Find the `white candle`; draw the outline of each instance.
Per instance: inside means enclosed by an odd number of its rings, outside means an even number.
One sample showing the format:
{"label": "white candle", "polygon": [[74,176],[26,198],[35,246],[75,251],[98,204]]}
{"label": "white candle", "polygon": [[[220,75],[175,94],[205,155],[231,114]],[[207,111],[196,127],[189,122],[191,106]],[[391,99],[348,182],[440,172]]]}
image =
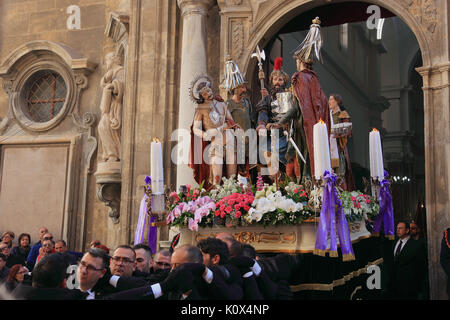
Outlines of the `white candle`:
{"label": "white candle", "polygon": [[313,134],[314,156],[314,175],[317,181],[322,177],[325,170],[331,171],[331,166],[329,144],[328,135],[327,130],[327,126],[321,119],[318,123],[313,126]]}
{"label": "white candle", "polygon": [[383,158],[381,142],[379,131],[374,128],[369,135],[369,147],[370,165],[370,169],[371,177],[376,180],[377,178],[380,182],[384,177],[384,171]]}
{"label": "white candle", "polygon": [[152,194],[163,194],[164,192],[163,164],[162,149],[161,144],[158,139],[154,138],[151,144],[151,184]]}

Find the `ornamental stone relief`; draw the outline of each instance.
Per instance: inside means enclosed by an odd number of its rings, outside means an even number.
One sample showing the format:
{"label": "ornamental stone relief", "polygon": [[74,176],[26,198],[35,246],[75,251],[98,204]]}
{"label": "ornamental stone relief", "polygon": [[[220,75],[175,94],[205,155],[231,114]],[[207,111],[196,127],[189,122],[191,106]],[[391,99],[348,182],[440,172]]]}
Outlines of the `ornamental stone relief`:
{"label": "ornamental stone relief", "polygon": [[407,6],[407,10],[419,21],[419,23],[426,27],[427,30],[431,33],[435,32],[438,20],[438,14],[436,6],[434,0],[407,0],[406,2]]}
{"label": "ornamental stone relief", "polygon": [[238,21],[233,21],[231,25],[231,44],[232,48],[231,52],[232,56],[235,61],[239,61],[243,53],[244,49],[244,25],[242,21],[240,20],[236,20]]}
{"label": "ornamental stone relief", "polygon": [[232,5],[237,6],[242,4],[243,0],[228,0],[226,1],[227,5]]}

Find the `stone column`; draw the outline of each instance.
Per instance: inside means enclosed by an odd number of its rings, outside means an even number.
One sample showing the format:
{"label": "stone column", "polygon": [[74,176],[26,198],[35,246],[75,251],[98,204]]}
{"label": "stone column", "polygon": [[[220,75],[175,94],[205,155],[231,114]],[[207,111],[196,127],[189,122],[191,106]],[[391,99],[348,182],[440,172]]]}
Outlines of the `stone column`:
{"label": "stone column", "polygon": [[180,7],[182,18],[182,38],[181,61],[179,93],[180,91],[178,114],[178,127],[179,131],[177,137],[178,141],[175,158],[175,151],[172,156],[178,161],[177,170],[177,190],[180,185],[187,184],[196,185],[193,176],[192,169],[188,168],[190,138],[189,131],[192,123],[195,107],[189,96],[189,87],[195,76],[207,73],[207,54],[206,31],[206,16],[209,10],[213,5],[215,1],[211,0],[178,0],[178,6]]}
{"label": "stone column", "polygon": [[450,159],[449,155],[450,149],[450,61],[431,67],[421,67],[416,69],[423,78],[424,101],[425,133],[426,208],[427,228],[428,258],[430,293],[430,300],[447,299],[446,288],[446,276],[440,264],[440,253],[443,231],[450,226]]}

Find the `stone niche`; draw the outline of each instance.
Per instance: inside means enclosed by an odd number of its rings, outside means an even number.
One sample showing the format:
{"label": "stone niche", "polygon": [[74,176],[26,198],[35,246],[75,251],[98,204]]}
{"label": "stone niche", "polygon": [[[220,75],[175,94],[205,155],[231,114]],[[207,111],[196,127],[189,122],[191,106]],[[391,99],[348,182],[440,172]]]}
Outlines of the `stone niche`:
{"label": "stone niche", "polygon": [[10,229],[20,233],[25,231],[33,236],[40,227],[46,225],[56,238],[64,239],[68,242],[68,246],[77,250],[82,250],[87,208],[88,177],[91,169],[91,158],[97,147],[97,141],[92,134],[92,127],[96,119],[94,114],[88,112],[80,114],[80,99],[82,92],[88,85],[88,77],[95,69],[97,65],[64,44],[42,40],[27,42],[14,50],[0,66],[0,77],[3,81],[3,88],[8,96],[8,113],[0,122],[0,220],[2,230]]}

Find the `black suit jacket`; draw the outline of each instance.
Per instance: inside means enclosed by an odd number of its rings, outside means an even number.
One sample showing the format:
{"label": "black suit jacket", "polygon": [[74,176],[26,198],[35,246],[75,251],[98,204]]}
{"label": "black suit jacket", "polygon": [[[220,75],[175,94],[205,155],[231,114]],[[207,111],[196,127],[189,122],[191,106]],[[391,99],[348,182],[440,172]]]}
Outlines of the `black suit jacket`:
{"label": "black suit jacket", "polygon": [[22,285],[20,283],[12,293],[18,300],[85,300],[88,294],[76,289],[71,290],[66,288],[38,288],[30,286]]}
{"label": "black suit jacket", "polygon": [[425,274],[426,274],[426,253],[420,243],[410,238],[403,246],[403,248],[396,258],[394,255],[394,249],[398,241],[398,240],[394,242],[390,253],[391,273],[389,286],[389,290],[393,299],[417,299],[417,295],[421,291]]}

